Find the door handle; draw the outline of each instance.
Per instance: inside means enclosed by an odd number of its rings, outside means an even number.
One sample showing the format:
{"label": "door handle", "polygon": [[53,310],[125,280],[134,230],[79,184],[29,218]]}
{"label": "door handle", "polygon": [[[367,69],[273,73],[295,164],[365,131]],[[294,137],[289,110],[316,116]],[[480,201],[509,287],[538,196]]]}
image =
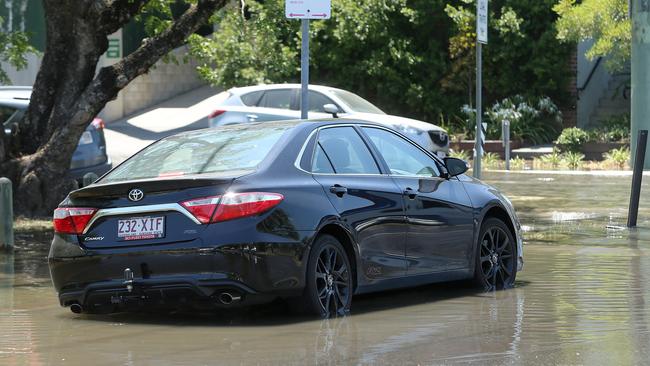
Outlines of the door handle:
{"label": "door handle", "polygon": [[409,187],[407,187],[404,191],[403,193],[404,195],[410,197],[408,198],[412,200],[415,199],[417,196],[417,192],[411,188]]}
{"label": "door handle", "polygon": [[330,192],[335,194],[339,197],[341,197],[345,194],[347,193],[347,188],[337,184],[334,185],[330,187]]}
{"label": "door handle", "polygon": [[246,117],[250,120],[248,121],[253,121],[258,119],[259,118],[258,115],[252,114],[247,114]]}

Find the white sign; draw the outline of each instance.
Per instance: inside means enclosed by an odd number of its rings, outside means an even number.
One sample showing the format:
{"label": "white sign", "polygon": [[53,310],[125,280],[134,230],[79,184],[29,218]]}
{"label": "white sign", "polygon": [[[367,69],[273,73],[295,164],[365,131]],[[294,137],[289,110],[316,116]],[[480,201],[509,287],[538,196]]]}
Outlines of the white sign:
{"label": "white sign", "polygon": [[488,0],[477,0],[477,40],[479,43],[486,44],[488,43]]}
{"label": "white sign", "polygon": [[329,19],[331,15],[331,0],[285,0],[285,14],[287,18],[292,19]]}

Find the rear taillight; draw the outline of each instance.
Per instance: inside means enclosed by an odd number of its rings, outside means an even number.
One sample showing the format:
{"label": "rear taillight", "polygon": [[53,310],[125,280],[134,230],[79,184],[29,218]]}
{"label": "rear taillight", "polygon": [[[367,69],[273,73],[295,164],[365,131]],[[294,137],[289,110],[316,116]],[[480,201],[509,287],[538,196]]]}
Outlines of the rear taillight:
{"label": "rear taillight", "polygon": [[97,129],[101,129],[105,128],[105,124],[103,120],[100,118],[94,118],[92,122],[90,123]]}
{"label": "rear taillight", "polygon": [[217,222],[257,215],[267,211],[279,204],[284,198],[282,194],[263,192],[247,192],[245,193],[229,193],[222,196],[216,196],[187,201],[180,203],[189,211],[202,223]]}
{"label": "rear taillight", "polygon": [[55,233],[72,234],[82,234],[88,223],[96,213],[97,209],[93,208],[58,208],[54,211],[53,220],[53,225]]}
{"label": "rear taillight", "polygon": [[214,118],[226,112],[225,110],[215,110],[207,116],[209,117],[207,118]]}
{"label": "rear taillight", "polygon": [[213,216],[221,196],[214,196],[212,197],[208,197],[202,198],[181,202],[182,206],[184,207],[202,223],[210,223]]}

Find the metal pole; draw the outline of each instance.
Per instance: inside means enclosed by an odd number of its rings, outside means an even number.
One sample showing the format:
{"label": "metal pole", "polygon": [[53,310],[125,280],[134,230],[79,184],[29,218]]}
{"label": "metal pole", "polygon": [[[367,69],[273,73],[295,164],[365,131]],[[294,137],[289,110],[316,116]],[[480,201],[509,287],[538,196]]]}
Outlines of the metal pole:
{"label": "metal pole", "polygon": [[636,150],[636,154],[634,160],[634,167],[631,193],[627,225],[629,228],[636,227],[637,223],[639,204],[641,189],[646,149],[648,134],[648,130],[640,130],[638,136]]}
{"label": "metal pole", "polygon": [[309,77],[309,19],[301,19],[302,33],[301,60],[301,119],[308,119],[309,95],[308,91]]}
{"label": "metal pole", "polygon": [[[648,30],[650,27],[650,2],[647,0],[632,0],[628,3],[631,5],[630,13],[632,17],[631,77],[631,152],[637,152],[635,135],[636,137],[640,130],[650,130],[650,103],[648,103],[650,96],[650,57],[650,39],[648,35]],[[650,169],[650,150],[646,150],[644,169]],[[631,157],[636,162],[636,156]]]}
{"label": "metal pole", "polygon": [[12,183],[8,178],[0,178],[0,248],[8,249],[12,249],[14,244],[13,221],[13,206]]}
{"label": "metal pole", "polygon": [[504,138],[505,156],[505,168],[506,170],[510,170],[510,124],[508,120],[503,121],[503,125],[502,129]]}
{"label": "metal pole", "polygon": [[476,63],[477,67],[476,78],[476,123],[475,154],[473,176],[479,180],[481,177],[481,162],[483,154],[482,138],[483,140],[481,120],[482,110],[482,44],[477,41],[476,48]]}

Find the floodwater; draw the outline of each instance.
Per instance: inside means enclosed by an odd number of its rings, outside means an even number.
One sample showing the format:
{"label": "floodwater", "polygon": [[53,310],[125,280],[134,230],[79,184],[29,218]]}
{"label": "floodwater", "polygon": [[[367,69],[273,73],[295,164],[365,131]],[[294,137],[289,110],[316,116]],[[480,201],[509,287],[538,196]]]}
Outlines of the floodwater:
{"label": "floodwater", "polygon": [[194,314],[119,314],[102,316],[76,315],[59,306],[49,280],[45,259],[46,252],[33,243],[47,240],[39,237],[20,243],[20,250],[14,256],[0,255],[0,365],[138,365],[235,364],[239,365],[336,364],[370,365],[393,364],[433,365],[444,364],[531,364],[622,365],[650,363],[650,294],[650,183],[647,177],[643,189],[638,230],[624,230],[631,177],[578,176],[511,173],[491,173],[486,180],[506,192],[518,210],[526,230],[525,269],[518,276],[515,288],[494,293],[480,293],[462,284],[447,284],[355,297],[350,316],[328,320],[305,319],[290,315],[282,305],[275,304],[238,312],[206,315]]}

